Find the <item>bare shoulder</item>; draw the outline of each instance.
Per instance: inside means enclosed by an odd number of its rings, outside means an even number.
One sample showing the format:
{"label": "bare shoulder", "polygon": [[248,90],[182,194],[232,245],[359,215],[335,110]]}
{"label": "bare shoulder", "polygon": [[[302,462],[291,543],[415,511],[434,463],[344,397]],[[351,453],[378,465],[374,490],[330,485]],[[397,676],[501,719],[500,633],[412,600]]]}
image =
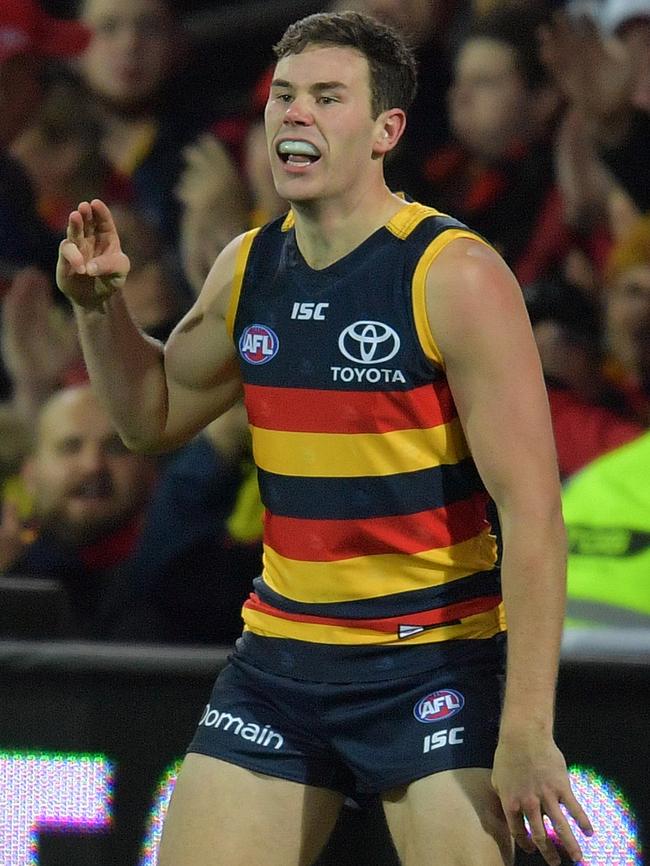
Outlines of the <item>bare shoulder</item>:
{"label": "bare shoulder", "polygon": [[207,315],[211,317],[225,318],[230,302],[233,285],[237,270],[240,253],[250,234],[246,232],[237,236],[227,244],[217,257],[207,277],[194,307],[200,315]]}
{"label": "bare shoulder", "polygon": [[505,329],[519,326],[525,331],[529,331],[529,323],[521,289],[513,273],[498,253],[485,243],[469,238],[458,238],[449,243],[434,260],[427,275],[426,288],[427,310],[432,330],[443,354],[457,354],[467,349],[471,341],[481,343],[487,337],[496,336]]}

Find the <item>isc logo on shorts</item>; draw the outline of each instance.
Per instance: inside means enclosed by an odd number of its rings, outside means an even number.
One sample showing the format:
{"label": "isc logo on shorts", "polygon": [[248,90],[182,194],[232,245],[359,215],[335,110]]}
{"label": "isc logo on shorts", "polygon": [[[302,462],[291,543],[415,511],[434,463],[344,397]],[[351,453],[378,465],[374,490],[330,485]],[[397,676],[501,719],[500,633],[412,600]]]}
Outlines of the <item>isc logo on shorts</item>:
{"label": "isc logo on shorts", "polygon": [[431,723],[446,720],[457,714],[463,708],[465,701],[461,693],[453,689],[443,689],[427,695],[418,701],[414,707],[414,715],[417,720],[424,723]]}
{"label": "isc logo on shorts", "polygon": [[456,727],[449,730],[442,730],[426,736],[423,743],[423,754],[447,746],[461,745],[464,741],[463,735],[464,731],[464,727]]}

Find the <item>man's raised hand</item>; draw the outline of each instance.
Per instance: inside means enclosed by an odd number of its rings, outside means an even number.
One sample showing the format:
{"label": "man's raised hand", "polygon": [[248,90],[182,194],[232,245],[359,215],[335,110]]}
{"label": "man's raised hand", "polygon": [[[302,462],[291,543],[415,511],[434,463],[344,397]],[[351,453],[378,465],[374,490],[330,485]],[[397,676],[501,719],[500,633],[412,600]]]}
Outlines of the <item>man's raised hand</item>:
{"label": "man's raised hand", "polygon": [[130,269],[129,259],[121,250],[120,240],[109,208],[99,198],[89,202],[83,202],[69,216],[66,237],[60,244],[56,275],[58,288],[74,303],[87,309],[102,309],[104,302],[117,290],[123,286]]}

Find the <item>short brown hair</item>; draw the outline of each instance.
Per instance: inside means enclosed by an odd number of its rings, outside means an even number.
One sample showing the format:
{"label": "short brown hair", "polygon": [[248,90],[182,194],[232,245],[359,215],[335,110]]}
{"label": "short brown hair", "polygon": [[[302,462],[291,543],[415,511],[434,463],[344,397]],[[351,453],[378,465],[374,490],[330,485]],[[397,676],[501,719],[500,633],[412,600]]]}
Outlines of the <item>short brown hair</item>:
{"label": "short brown hair", "polygon": [[274,47],[275,56],[280,59],[288,55],[299,54],[309,45],[331,45],[355,48],[367,59],[370,74],[371,110],[373,117],[390,108],[398,108],[407,111],[414,99],[417,86],[417,65],[413,52],[396,31],[369,16],[350,11],[337,13],[317,13],[306,17],[289,26],[280,40]]}

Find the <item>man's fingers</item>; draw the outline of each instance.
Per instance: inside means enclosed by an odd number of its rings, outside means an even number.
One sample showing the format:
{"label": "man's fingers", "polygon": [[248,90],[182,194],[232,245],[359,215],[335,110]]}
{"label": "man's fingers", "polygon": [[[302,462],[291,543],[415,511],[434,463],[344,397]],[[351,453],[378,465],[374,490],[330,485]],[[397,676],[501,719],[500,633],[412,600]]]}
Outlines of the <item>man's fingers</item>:
{"label": "man's fingers", "polygon": [[101,199],[93,199],[88,205],[89,213],[92,215],[94,231],[99,234],[113,233],[117,235],[117,232],[112,215],[107,205]]}
{"label": "man's fingers", "polygon": [[563,812],[557,804],[549,806],[546,812],[560,841],[568,856],[575,862],[580,862],[583,858],[583,854],[579,845]]}
{"label": "man's fingers", "polygon": [[576,822],[581,831],[587,836],[591,836],[595,833],[593,827],[587,815],[571,790],[570,790],[561,801],[571,816]]}
{"label": "man's fingers", "polygon": [[66,238],[74,243],[81,243],[84,237],[84,218],[78,209],[70,213],[67,226],[66,234]]}
{"label": "man's fingers", "polygon": [[64,239],[59,246],[59,251],[60,255],[70,267],[73,272],[77,274],[86,274],[86,264],[83,256],[77,244],[72,239]]}
{"label": "man's fingers", "polygon": [[521,849],[527,853],[533,853],[536,848],[528,833],[525,823],[523,813],[516,811],[511,812],[506,812],[506,819],[511,834],[516,843]]}
{"label": "man's fingers", "polygon": [[552,840],[548,836],[540,807],[538,806],[526,811],[526,815],[530,828],[531,838],[534,845],[539,851],[550,866],[561,866],[561,860],[557,849]]}
{"label": "man's fingers", "polygon": [[122,252],[111,252],[96,257],[89,261],[87,265],[87,273],[92,276],[96,276],[101,278],[105,281],[115,281],[124,280],[130,269],[130,262],[128,257]]}

